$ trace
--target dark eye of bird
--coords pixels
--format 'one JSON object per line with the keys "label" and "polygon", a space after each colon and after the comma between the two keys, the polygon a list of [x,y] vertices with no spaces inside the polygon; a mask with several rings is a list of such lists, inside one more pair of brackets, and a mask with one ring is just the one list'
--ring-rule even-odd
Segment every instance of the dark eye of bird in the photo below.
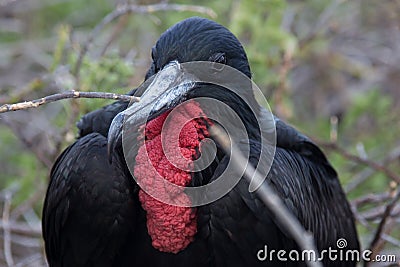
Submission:
{"label": "dark eye of bird", "polygon": [[224,67],[223,65],[219,65],[222,64],[226,64],[226,58],[225,53],[217,53],[210,57],[210,61],[217,63],[221,63],[219,64],[214,64],[213,64],[212,68],[218,71],[221,71]]}
{"label": "dark eye of bird", "polygon": [[226,58],[224,53],[220,53],[222,54],[219,54],[216,60],[216,62],[223,64],[227,63],[226,62]]}

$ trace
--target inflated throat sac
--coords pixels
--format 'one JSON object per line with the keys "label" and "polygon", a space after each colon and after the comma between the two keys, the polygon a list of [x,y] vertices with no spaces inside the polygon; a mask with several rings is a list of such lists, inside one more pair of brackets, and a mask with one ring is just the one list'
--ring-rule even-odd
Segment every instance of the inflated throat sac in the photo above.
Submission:
{"label": "inflated throat sac", "polygon": [[[193,161],[199,157],[199,148],[201,140],[209,136],[207,125],[211,123],[206,117],[198,103],[194,101],[189,101],[173,109],[173,114],[167,119],[170,111],[163,114],[147,123],[142,134],[139,138],[143,143],[139,147],[134,170],[134,176],[143,188],[151,188],[153,194],[157,194],[161,199],[176,198],[177,203],[190,203],[190,199],[186,194],[172,190],[166,187],[163,179],[180,186],[188,186],[192,178],[191,169],[193,169]],[[147,228],[152,240],[153,247],[164,252],[177,253],[185,248],[192,242],[197,231],[196,208],[175,206],[164,203],[154,198],[141,189],[139,193],[139,199],[143,208],[147,213]],[[169,140],[162,145],[162,134],[166,138],[175,136],[177,140]],[[158,174],[162,179],[154,179]]]}

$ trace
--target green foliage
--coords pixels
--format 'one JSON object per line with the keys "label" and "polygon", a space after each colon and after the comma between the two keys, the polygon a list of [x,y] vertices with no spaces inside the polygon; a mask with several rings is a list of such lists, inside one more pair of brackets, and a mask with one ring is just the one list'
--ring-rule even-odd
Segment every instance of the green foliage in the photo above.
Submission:
{"label": "green foliage", "polygon": [[98,19],[111,11],[112,7],[111,2],[106,0],[69,1],[59,1],[43,0],[35,13],[37,15],[32,17],[30,26],[31,28],[30,34],[35,34],[35,39],[39,35],[44,36],[48,35],[58,23],[62,22],[65,24],[69,24],[75,27],[91,27],[98,23]]}
{"label": "green foliage", "polygon": [[81,77],[81,91],[97,90],[106,91],[111,90],[112,92],[114,88],[119,87],[128,86],[128,80],[134,73],[132,64],[130,64],[122,59],[120,57],[117,53],[111,53],[97,60],[92,60],[85,57],[80,73]]}
{"label": "green foliage", "polygon": [[[382,90],[377,88],[368,91],[355,98],[350,109],[347,113],[343,125],[344,130],[355,136],[352,136],[353,141],[358,140],[358,142],[362,142],[369,147],[376,147],[376,135],[387,141],[394,141],[392,136],[393,132],[387,130],[397,117],[391,111],[393,103],[389,96],[382,94]],[[357,131],[353,131],[356,126]],[[374,140],[370,140],[372,136]]]}
{"label": "green foliage", "polygon": [[282,56],[285,52],[294,53],[297,45],[297,41],[295,37],[281,28],[283,13],[287,6],[287,2],[278,0],[272,1],[266,1],[260,0],[258,1],[241,1],[233,11],[232,21],[229,27],[243,42],[247,52],[255,81],[260,87],[265,89],[278,84],[279,80],[279,76],[277,72],[277,68],[282,60]]}
{"label": "green foliage", "polygon": [[[135,74],[134,71],[133,65],[123,59],[116,53],[110,53],[97,60],[91,60],[88,56],[84,59],[81,70],[81,83],[80,90],[85,91],[106,91],[123,94],[131,90],[133,88],[129,88],[129,79]],[[82,101],[85,106],[85,110],[92,110],[111,102],[108,100],[103,100],[93,101],[89,99],[85,99]]]}
{"label": "green foliage", "polygon": [[[47,182],[48,170],[43,168],[37,158],[19,144],[19,142],[8,128],[0,127],[0,139],[3,143],[0,147],[1,176],[0,183],[0,188],[13,188],[15,192],[13,198],[13,205],[17,206],[26,200],[27,197],[35,193],[38,188],[38,183],[43,183]],[[6,177],[2,176],[6,174]]]}
{"label": "green foliage", "polygon": [[54,71],[55,67],[62,63],[61,62],[63,58],[63,53],[69,37],[71,32],[71,27],[68,25],[62,25],[58,27],[57,31],[58,41],[54,49],[53,57],[53,61],[52,65],[50,69],[52,71]]}
{"label": "green foliage", "polygon": [[4,32],[0,32],[0,38],[1,42],[8,43],[13,43],[18,41],[22,38],[21,37],[18,33],[14,32],[10,32],[6,31]]}
{"label": "green foliage", "polygon": [[17,190],[13,198],[13,205],[17,206],[26,200],[26,198],[35,193],[38,189],[40,183],[42,184],[47,183],[48,171],[42,168],[40,164],[36,158],[31,156],[33,155],[27,151],[23,153],[19,153],[13,157],[16,163],[18,163],[13,166],[18,173],[14,176],[9,177],[7,181],[6,188],[16,188]]}

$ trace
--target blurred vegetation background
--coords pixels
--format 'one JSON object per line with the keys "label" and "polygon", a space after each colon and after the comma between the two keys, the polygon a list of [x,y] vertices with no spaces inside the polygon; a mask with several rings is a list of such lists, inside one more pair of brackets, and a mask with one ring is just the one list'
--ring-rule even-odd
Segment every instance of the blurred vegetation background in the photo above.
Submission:
{"label": "blurred vegetation background", "polygon": [[[255,81],[267,97],[274,113],[295,126],[321,145],[339,174],[357,219],[357,224],[363,249],[370,248],[375,252],[387,255],[395,254],[400,262],[400,206],[399,202],[400,140],[400,2],[395,0],[293,0],[289,1],[271,0],[184,1],[128,0],[0,0],[0,104],[29,100],[73,89],[81,91],[101,91],[125,93],[140,84],[149,65],[151,48],[162,32],[179,20],[195,15],[211,18],[224,25],[237,35],[247,51]],[[76,99],[56,102],[34,109],[0,114],[0,266],[45,266],[40,221],[42,204],[48,181],[49,171],[56,157],[65,147],[73,142],[77,134],[75,124],[81,115],[107,104],[110,100]],[[157,5],[143,12],[119,12],[124,5]],[[391,263],[376,263],[370,266],[396,266]]]}

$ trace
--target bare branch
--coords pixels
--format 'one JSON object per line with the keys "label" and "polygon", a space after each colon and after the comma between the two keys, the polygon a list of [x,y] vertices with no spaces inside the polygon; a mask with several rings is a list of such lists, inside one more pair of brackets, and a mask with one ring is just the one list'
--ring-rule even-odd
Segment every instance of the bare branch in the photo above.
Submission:
{"label": "bare branch", "polygon": [[275,106],[275,111],[280,118],[286,119],[291,116],[291,111],[286,106],[283,100],[286,93],[288,89],[287,80],[288,82],[288,77],[287,77],[289,72],[293,67],[293,52],[291,48],[284,50],[283,60],[281,65],[279,69],[279,82],[277,88],[273,94]]}
{"label": "bare branch", "polygon": [[128,15],[124,15],[122,16],[121,16],[118,22],[114,28],[111,33],[111,35],[108,39],[100,54],[100,56],[104,56],[105,53],[112,43],[112,42],[116,40],[117,38],[123,31],[126,27],[126,26],[129,21],[129,17]]}
{"label": "bare branch", "polygon": [[[36,190],[33,195],[28,198],[23,202],[21,204],[14,208],[10,215],[10,219],[15,221],[25,212],[33,207],[35,203],[37,203],[42,199],[45,194],[46,190],[46,186],[37,179],[36,180],[38,185]],[[0,222],[0,228],[1,226],[1,220]]]}
{"label": "bare branch", "polygon": [[389,192],[384,192],[382,193],[376,194],[372,194],[372,193],[364,195],[358,198],[351,201],[352,205],[353,205],[356,207],[362,206],[367,204],[376,203],[380,203],[388,200],[391,199]]}
{"label": "bare branch", "polygon": [[400,248],[400,240],[386,234],[382,234],[382,239]]}
{"label": "bare branch", "polygon": [[[344,188],[346,193],[348,193],[355,189],[360,184],[364,182],[369,177],[374,173],[374,169],[366,169],[361,172],[355,175],[349,183]],[[400,157],[400,146],[396,146],[391,152],[387,153],[387,157],[377,163],[383,166],[387,166]]]}
{"label": "bare branch", "polygon": [[30,227],[32,226],[28,225],[30,224],[13,221],[13,223],[11,224],[2,220],[0,220],[0,228],[4,231],[7,227],[8,231],[18,234],[24,235],[41,237],[42,233],[41,227],[39,224],[37,228]]}
{"label": "bare branch", "polygon": [[325,148],[333,150],[338,153],[345,158],[362,165],[365,165],[373,169],[378,172],[380,172],[384,174],[389,178],[399,184],[400,184],[400,176],[395,173],[388,168],[380,164],[375,162],[358,156],[350,153],[344,149],[339,146],[338,144],[330,142],[326,142],[318,140],[319,139],[312,138],[317,144]]}
{"label": "bare branch", "polygon": [[330,3],[323,11],[319,16],[316,22],[307,35],[299,41],[299,46],[302,47],[304,46],[311,41],[316,38],[316,37],[319,33],[329,21],[335,13],[335,11],[339,6],[339,5],[345,1],[342,0],[335,0]]}
{"label": "bare branch", "polygon": [[106,99],[110,99],[126,101],[131,101],[138,102],[140,98],[135,96],[123,95],[113,93],[101,92],[82,92],[73,90],[67,92],[55,94],[38,99],[12,104],[5,104],[0,107],[0,113],[3,113],[13,111],[26,109],[31,108],[35,108],[44,104],[70,98],[91,98]]}
{"label": "bare branch", "polygon": [[[361,217],[368,221],[375,221],[375,223],[378,219],[380,223],[385,213],[386,209],[386,205],[382,205],[378,206],[368,210],[361,213],[360,214]],[[400,215],[400,206],[398,205],[396,205],[392,210],[391,214],[390,212],[390,217],[394,218]]]}
{"label": "bare branch", "polygon": [[14,264],[13,255],[11,249],[11,236],[9,219],[9,215],[10,211],[12,194],[11,192],[7,192],[4,198],[4,202],[3,213],[2,215],[4,224],[3,223],[3,227],[4,237],[3,238],[4,254],[7,265],[8,266],[13,266]]}
{"label": "bare branch", "polygon": [[54,158],[55,156],[57,156],[52,153],[47,154],[43,150],[45,149],[38,149],[38,147],[34,145],[33,146],[33,141],[25,136],[22,131],[18,130],[19,129],[11,118],[5,117],[3,117],[1,121],[4,125],[8,126],[9,128],[23,145],[34,154],[37,160],[45,167],[49,169],[52,167]]}
{"label": "bare branch", "polygon": [[[367,229],[372,232],[374,229],[367,221],[356,209],[353,204],[352,207],[352,211],[357,221]],[[388,235],[389,234],[382,233],[381,238],[387,242],[393,245],[400,247],[400,240]]]}
{"label": "bare branch", "polygon": [[[33,254],[23,259],[19,262],[15,264],[15,267],[26,266],[37,266],[38,262],[42,263],[42,254],[38,253]],[[43,266],[47,266],[47,263],[46,265]],[[36,263],[36,265],[33,264]]]}
{"label": "bare branch", "polygon": [[84,45],[80,52],[77,62],[75,66],[73,74],[79,79],[79,73],[81,66],[83,58],[87,52],[95,37],[98,36],[101,31],[105,26],[113,21],[119,17],[126,14],[135,13],[139,14],[152,13],[162,11],[181,11],[179,12],[187,11],[194,12],[207,15],[213,18],[217,17],[217,14],[210,8],[201,6],[193,5],[172,4],[164,3],[158,3],[160,4],[146,5],[123,5],[119,6],[114,10],[103,18],[101,22],[93,29]]}
{"label": "bare branch", "polygon": [[392,200],[386,207],[384,213],[377,229],[375,233],[374,237],[369,246],[370,250],[376,253],[376,248],[380,241],[382,237],[381,237],[387,223],[393,210],[400,198],[400,189],[398,188],[397,192],[393,199]]}
{"label": "bare branch", "polygon": [[[299,246],[304,251],[313,251],[317,254],[318,253],[312,235],[306,231],[295,216],[287,208],[274,190],[267,183],[263,183],[255,192],[269,209],[273,212],[280,224],[288,231]],[[218,126],[213,125],[210,129],[211,134],[222,147],[225,152],[231,155],[231,159],[240,171],[244,170],[244,177],[249,183],[253,178],[260,181],[264,178],[257,172],[251,164],[247,164],[248,161],[243,156],[239,150],[234,144],[230,142],[229,138],[225,132]],[[313,267],[322,267],[321,263],[317,261],[306,261],[307,265]]]}

